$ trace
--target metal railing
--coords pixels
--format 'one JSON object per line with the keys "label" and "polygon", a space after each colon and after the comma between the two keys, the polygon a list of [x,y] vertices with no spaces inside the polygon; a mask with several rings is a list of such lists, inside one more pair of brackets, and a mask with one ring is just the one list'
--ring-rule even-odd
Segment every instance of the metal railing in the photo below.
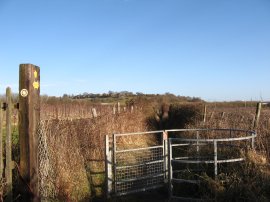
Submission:
{"label": "metal railing", "polygon": [[[200,165],[213,165],[214,178],[218,175],[218,164],[238,162],[245,160],[242,156],[230,157],[226,152],[228,150],[234,154],[238,154],[236,151],[246,148],[254,148],[255,138],[257,136],[255,131],[250,131],[234,129],[176,129],[174,130],[157,131],[121,134],[114,134],[111,139],[106,135],[106,162],[107,194],[108,198],[112,195],[119,196],[135,193],[166,186],[168,187],[170,198],[189,200],[194,198],[188,197],[177,196],[177,190],[174,189],[174,185],[180,185],[184,183],[195,184],[201,183],[199,179],[186,179],[178,174],[187,170],[191,171],[188,167],[194,165],[199,171]],[[250,144],[246,144],[246,141],[250,141]],[[226,153],[223,157],[222,152]]]}
{"label": "metal railing", "polygon": [[[212,164],[213,168],[214,177],[216,178],[218,174],[218,164],[238,162],[245,160],[242,156],[230,157],[230,154],[220,155],[218,154],[221,153],[232,152],[234,155],[237,154],[236,149],[237,147],[239,149],[250,148],[254,149],[254,145],[255,139],[257,135],[255,131],[250,131],[234,129],[184,129],[182,130],[167,130],[170,136],[170,132],[195,132],[195,138],[179,137],[169,138],[168,142],[169,164],[169,193],[171,199],[190,200],[200,200],[197,198],[177,196],[177,191],[174,190],[174,185],[184,184],[186,183],[195,184],[199,184],[200,180],[196,177],[192,179],[185,179],[181,174],[179,178],[179,173],[192,170],[188,166],[195,164],[194,173],[200,171],[201,165]],[[214,137],[216,133],[220,133],[225,136],[227,135],[230,137],[224,138],[215,137],[209,138],[200,138],[200,132],[215,132]],[[236,144],[235,142],[242,142],[245,141],[250,141],[250,146],[247,144]],[[238,137],[233,137],[234,133],[237,133]],[[177,168],[180,164],[181,169]],[[203,157],[201,154],[207,155]],[[181,148],[186,147],[186,150]],[[184,157],[183,154],[187,154]]]}

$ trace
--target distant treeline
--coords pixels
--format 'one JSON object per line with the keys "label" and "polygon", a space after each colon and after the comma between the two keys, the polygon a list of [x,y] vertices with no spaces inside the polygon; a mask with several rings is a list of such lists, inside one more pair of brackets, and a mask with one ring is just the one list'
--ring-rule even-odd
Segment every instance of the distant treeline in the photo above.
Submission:
{"label": "distant treeline", "polygon": [[110,91],[107,93],[88,93],[86,92],[82,94],[76,95],[71,95],[65,94],[64,93],[63,98],[80,99],[90,99],[94,100],[99,99],[105,99],[108,101],[116,99],[126,99],[141,98],[150,99],[161,98],[170,100],[172,102],[186,101],[191,102],[199,102],[203,101],[201,98],[197,97],[193,97],[185,96],[175,95],[171,93],[157,94],[145,94],[141,92],[137,92],[135,93],[127,91],[116,92]]}

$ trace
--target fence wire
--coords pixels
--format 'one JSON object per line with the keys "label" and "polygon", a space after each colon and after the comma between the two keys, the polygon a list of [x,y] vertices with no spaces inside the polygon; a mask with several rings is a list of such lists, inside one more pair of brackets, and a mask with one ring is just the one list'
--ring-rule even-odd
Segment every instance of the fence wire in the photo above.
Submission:
{"label": "fence wire", "polygon": [[45,130],[45,125],[46,125],[44,121],[41,121],[39,125],[38,136],[38,141],[39,139],[38,146],[38,152],[39,172],[39,190],[42,201],[46,201],[46,199],[51,198],[55,198],[56,195],[55,190],[54,183],[52,182],[53,176],[53,171],[52,166],[50,162],[50,155],[48,146],[47,142],[47,138]]}

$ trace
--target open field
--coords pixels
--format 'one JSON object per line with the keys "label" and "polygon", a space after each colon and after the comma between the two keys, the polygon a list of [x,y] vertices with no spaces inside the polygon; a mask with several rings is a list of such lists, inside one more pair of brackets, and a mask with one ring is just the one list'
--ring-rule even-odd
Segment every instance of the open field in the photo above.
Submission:
{"label": "open field", "polygon": [[[168,108],[168,118],[162,120],[162,105],[158,106],[153,106],[155,110],[148,110],[152,107],[138,106],[131,112],[129,107],[119,113],[113,113],[113,106],[108,106],[80,104],[76,107],[70,108],[68,103],[63,103],[62,108],[58,107],[58,112],[51,110],[50,118],[43,122],[44,126],[43,131],[47,139],[48,150],[50,154],[51,174],[51,184],[54,196],[73,201],[92,198],[93,200],[104,199],[105,190],[104,163],[104,135],[108,134],[144,131],[159,129],[182,128],[233,128],[251,130],[256,112],[256,105],[250,106],[234,106],[223,104],[221,108],[214,104],[208,103],[206,122],[202,123],[203,110],[204,104],[198,103],[183,104],[173,105]],[[270,145],[269,127],[270,109],[265,106],[262,110],[260,121],[257,131],[259,136],[256,140],[256,152],[248,153],[248,160],[245,164],[240,164],[238,169],[233,171],[233,174],[226,177],[227,183],[225,184],[221,181],[212,181],[210,177],[204,176],[205,182],[207,186],[201,187],[202,197],[209,198],[214,197],[225,201],[239,198],[239,200],[253,200],[257,197],[262,200],[269,198],[269,169]],[[139,139],[135,142],[128,142],[128,138],[124,144],[151,144],[152,139]],[[98,116],[94,119],[92,111],[93,108],[97,109]],[[126,200],[135,200],[140,196],[136,195],[131,197],[126,197]],[[66,118],[65,111],[73,114],[72,119]],[[53,108],[53,105],[46,105],[46,109]],[[260,183],[262,186],[259,190],[256,188]],[[164,200],[164,191],[163,194],[161,201]],[[49,113],[44,110],[42,113]],[[62,120],[60,114],[64,116]],[[80,187],[77,191],[76,187]]]}
{"label": "open field", "polygon": [[[105,151],[104,141],[105,135],[111,135],[115,133],[140,132],[154,130],[160,130],[176,128],[232,128],[249,130],[253,129],[256,107],[254,103],[249,106],[227,103],[218,104],[214,103],[188,102],[175,104],[165,103],[145,103],[132,107],[123,105],[118,109],[117,103],[110,105],[93,104],[84,100],[63,100],[56,103],[42,102],[41,115],[41,123],[39,133],[39,158],[41,166],[41,192],[43,196],[52,201],[102,201],[106,200],[105,191]],[[216,181],[206,174],[202,174],[203,185],[195,189],[202,199],[215,199],[220,201],[237,200],[252,201],[256,200],[267,201],[270,197],[270,174],[269,169],[270,149],[270,134],[269,130],[270,110],[268,106],[263,106],[257,131],[258,135],[256,139],[256,152],[254,151],[244,154],[247,160],[244,164],[233,164],[238,166],[226,166],[228,172],[221,173]],[[156,201],[167,201],[168,195],[166,188],[160,190],[147,192],[143,194],[137,194],[119,198],[113,198],[109,201],[148,201],[150,197]],[[126,145],[151,145],[157,140],[153,138],[143,138],[131,139],[125,138],[121,144]],[[14,111],[13,138],[13,144],[14,150],[13,159],[18,162],[18,135],[16,127],[17,113]],[[205,103],[207,107],[206,119],[203,123]]]}

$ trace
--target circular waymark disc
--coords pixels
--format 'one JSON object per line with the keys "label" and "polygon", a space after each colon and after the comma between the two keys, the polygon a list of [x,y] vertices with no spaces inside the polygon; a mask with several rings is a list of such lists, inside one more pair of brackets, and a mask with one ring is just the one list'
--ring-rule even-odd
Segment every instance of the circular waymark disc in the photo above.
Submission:
{"label": "circular waymark disc", "polygon": [[27,97],[28,95],[28,90],[26,89],[22,89],[20,93],[22,97]]}

